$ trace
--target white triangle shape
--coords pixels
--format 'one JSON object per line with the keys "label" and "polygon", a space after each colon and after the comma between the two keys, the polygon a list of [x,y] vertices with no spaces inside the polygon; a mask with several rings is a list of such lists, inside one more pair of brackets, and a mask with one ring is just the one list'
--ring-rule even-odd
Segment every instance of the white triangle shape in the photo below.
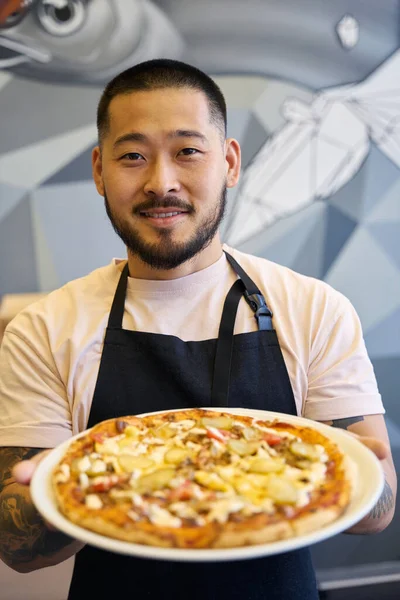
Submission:
{"label": "white triangle shape", "polygon": [[226,103],[232,108],[241,108],[250,109],[265,90],[268,84],[265,78],[257,76],[247,75],[241,76],[221,75],[213,78],[222,91],[226,100]]}
{"label": "white triangle shape", "polygon": [[59,287],[59,281],[54,264],[51,258],[52,254],[46,240],[38,213],[34,209],[34,201],[31,199],[32,215],[32,223],[36,260],[36,266],[40,291],[45,292],[51,291]]}
{"label": "white triangle shape", "polygon": [[267,227],[256,236],[239,247],[241,251],[250,253],[265,257],[270,260],[291,268],[295,262],[298,253],[313,233],[315,229],[324,217],[326,210],[326,204],[318,201],[295,214],[282,219],[271,226]]}
{"label": "white triangle shape", "polygon": [[48,179],[77,156],[92,143],[96,144],[97,134],[95,125],[88,125],[58,136],[46,139],[6,154],[0,157],[0,181],[16,186],[22,186],[31,189],[35,188]]}

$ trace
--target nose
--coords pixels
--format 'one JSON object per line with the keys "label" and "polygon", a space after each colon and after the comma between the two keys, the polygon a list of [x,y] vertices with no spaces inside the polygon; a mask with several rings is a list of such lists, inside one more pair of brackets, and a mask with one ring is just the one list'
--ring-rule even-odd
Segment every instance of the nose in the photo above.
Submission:
{"label": "nose", "polygon": [[178,193],[180,186],[177,176],[176,171],[168,161],[160,159],[151,164],[147,172],[147,179],[144,188],[145,195],[162,197],[170,193]]}

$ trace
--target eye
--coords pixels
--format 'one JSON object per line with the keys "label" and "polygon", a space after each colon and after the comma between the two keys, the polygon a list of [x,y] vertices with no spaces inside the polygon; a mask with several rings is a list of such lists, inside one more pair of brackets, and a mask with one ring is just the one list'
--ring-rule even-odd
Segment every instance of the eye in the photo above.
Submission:
{"label": "eye", "polygon": [[138,153],[134,152],[130,152],[122,156],[121,159],[127,159],[131,161],[136,161],[144,157]]}
{"label": "eye", "polygon": [[37,16],[44,29],[49,33],[55,36],[67,36],[73,34],[82,27],[86,19],[87,11],[85,0],[42,0],[37,8]]}
{"label": "eye", "polygon": [[180,155],[182,152],[184,156],[188,156],[193,155],[200,152],[196,149],[192,148],[184,148],[184,149],[180,151]]}

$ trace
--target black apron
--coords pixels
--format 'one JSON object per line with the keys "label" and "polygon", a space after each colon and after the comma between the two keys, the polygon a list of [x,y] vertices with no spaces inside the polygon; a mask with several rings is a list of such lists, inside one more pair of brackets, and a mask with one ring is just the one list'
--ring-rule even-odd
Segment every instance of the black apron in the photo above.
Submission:
{"label": "black apron", "polygon": [[[294,396],[276,333],[272,327],[272,316],[260,291],[234,259],[226,253],[228,261],[239,277],[226,297],[217,340],[185,342],[175,336],[129,331],[122,328],[128,273],[128,264],[122,272],[111,309],[88,425],[93,426],[106,419],[162,410],[212,406],[262,409],[295,415],[296,411]],[[319,600],[309,549],[303,549],[271,557],[219,563],[184,563],[143,559],[115,554],[86,545],[77,555],[68,600],[135,599],[214,600]],[[238,303],[244,297],[258,322],[258,331],[233,336]]]}

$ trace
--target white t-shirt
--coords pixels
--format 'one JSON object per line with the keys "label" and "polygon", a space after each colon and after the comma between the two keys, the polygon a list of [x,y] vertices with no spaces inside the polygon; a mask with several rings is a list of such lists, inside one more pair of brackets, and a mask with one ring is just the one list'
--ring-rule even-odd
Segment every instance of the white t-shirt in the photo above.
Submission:
{"label": "white t-shirt", "polygon": [[[53,447],[86,428],[98,373],[105,331],[113,298],[121,271],[126,261],[116,259],[109,265],[98,269],[86,276],[68,283],[22,311],[8,326],[0,350],[0,446]],[[225,246],[259,287],[273,313],[273,320],[293,389],[298,414],[319,421],[384,412],[372,365],[367,355],[359,319],[349,300],[322,281],[307,277],[264,259],[245,254]],[[224,254],[219,260],[208,268],[179,279],[165,281],[141,280],[129,277],[123,323],[125,329],[177,336],[186,342],[217,338],[225,298],[236,277]],[[235,334],[257,331],[257,322],[247,303],[241,299],[235,325]],[[147,409],[143,400],[143,413]]]}

